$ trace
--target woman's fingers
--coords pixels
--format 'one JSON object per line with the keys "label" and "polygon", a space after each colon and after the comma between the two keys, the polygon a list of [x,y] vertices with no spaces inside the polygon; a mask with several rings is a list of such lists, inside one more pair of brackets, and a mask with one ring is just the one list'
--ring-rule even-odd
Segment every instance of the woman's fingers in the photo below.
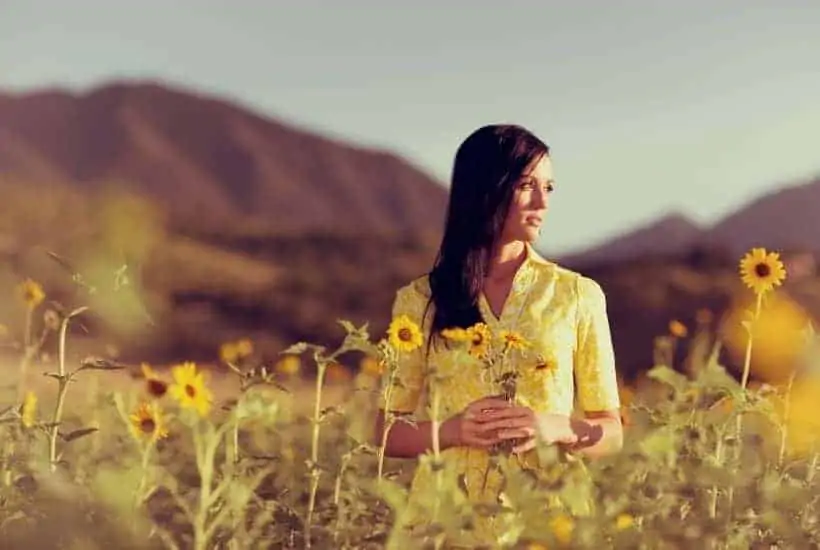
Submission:
{"label": "woman's fingers", "polygon": [[522,427],[524,428],[512,429],[503,429],[498,431],[498,439],[507,439],[530,438],[534,436],[535,432],[534,428],[530,427]]}
{"label": "woman's fingers", "polygon": [[478,423],[479,429],[483,432],[490,432],[499,430],[510,429],[512,430],[524,428],[532,428],[534,423],[532,418],[524,416],[519,416],[517,417],[505,418],[498,420],[488,422]]}
{"label": "woman's fingers", "polygon": [[532,437],[521,444],[513,447],[512,451],[514,454],[518,454],[526,452],[531,450],[536,447],[536,438]]}
{"label": "woman's fingers", "polygon": [[489,422],[509,418],[528,417],[532,417],[533,415],[532,411],[527,407],[515,406],[511,406],[504,408],[494,409],[484,412],[477,417],[477,420],[483,422]]}

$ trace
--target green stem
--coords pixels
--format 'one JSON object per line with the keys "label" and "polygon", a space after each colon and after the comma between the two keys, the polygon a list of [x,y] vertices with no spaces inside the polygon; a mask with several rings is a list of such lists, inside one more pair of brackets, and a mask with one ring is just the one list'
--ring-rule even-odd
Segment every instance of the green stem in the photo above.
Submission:
{"label": "green stem", "polygon": [[812,458],[810,463],[808,469],[806,480],[809,485],[813,482],[818,466],[818,462],[820,458],[820,451],[814,450]]}
{"label": "green stem", "polygon": [[24,339],[24,350],[19,369],[18,392],[18,403],[22,403],[25,396],[26,388],[26,379],[29,366],[34,356],[35,351],[32,344],[32,322],[33,312],[31,308],[27,308],[25,324]]}
{"label": "green stem", "polygon": [[194,442],[198,468],[200,476],[200,481],[199,504],[196,512],[194,524],[194,550],[206,550],[208,541],[207,524],[207,517],[211,502],[212,476],[212,462],[209,455],[207,441],[204,441],[201,433],[200,424],[197,419],[193,428]]}
{"label": "green stem", "polygon": [[316,380],[315,399],[313,415],[313,421],[311,445],[311,461],[309,474],[311,481],[307,516],[305,526],[305,544],[308,549],[311,545],[311,529],[320,475],[318,464],[319,438],[320,434],[321,408],[321,397],[324,377],[326,368],[326,364],[320,361],[317,364],[318,371]]}
{"label": "green stem", "polygon": [[59,336],[59,355],[58,390],[57,399],[50,429],[49,448],[49,459],[51,471],[55,471],[57,464],[57,439],[59,435],[59,425],[62,419],[64,405],[70,378],[66,373],[66,340],[69,318],[65,317],[61,324]]}
{"label": "green stem", "polygon": [[391,403],[396,369],[391,367],[388,383],[385,393],[385,424],[382,430],[382,436],[380,446],[378,452],[378,472],[377,478],[379,481],[382,479],[384,462],[388,437],[389,432],[394,422],[394,418],[390,408]]}
{"label": "green stem", "polygon": [[437,519],[440,513],[441,495],[443,484],[443,466],[441,457],[440,438],[440,393],[434,376],[431,382],[432,397],[431,402],[431,440],[434,460],[433,465],[435,474],[436,492],[435,506],[433,518]]}
{"label": "green stem", "polygon": [[[752,335],[752,328],[750,325],[745,355],[744,366],[741,385],[743,389],[746,389],[750,374],[750,370],[752,347],[753,338]],[[760,314],[762,303],[763,293],[757,293],[755,311],[752,323],[756,322]]]}
{"label": "green stem", "polygon": [[[763,292],[758,292],[756,296],[756,305],[753,318],[749,327],[747,345],[745,355],[744,366],[741,384],[742,390],[746,390],[750,374],[751,357],[752,353],[753,335],[754,323],[756,323],[760,315],[763,296]],[[737,412],[736,423],[736,449],[735,456],[736,462],[740,460],[742,452],[742,431],[744,416],[744,411],[742,408]],[[729,512],[732,513],[734,496],[734,486],[728,488],[728,500]]]}
{"label": "green stem", "polygon": [[[723,432],[721,429],[718,433],[718,437],[716,447],[715,454],[716,466],[721,467],[723,460]],[[717,506],[719,495],[719,488],[717,485],[713,485],[712,490],[712,498],[710,506],[710,518],[716,518],[717,510]]]}
{"label": "green stem", "polygon": [[783,424],[781,428],[781,438],[778,459],[778,467],[782,468],[785,452],[788,434],[788,429],[791,411],[791,394],[796,374],[796,370],[793,370],[790,375],[785,398]]}

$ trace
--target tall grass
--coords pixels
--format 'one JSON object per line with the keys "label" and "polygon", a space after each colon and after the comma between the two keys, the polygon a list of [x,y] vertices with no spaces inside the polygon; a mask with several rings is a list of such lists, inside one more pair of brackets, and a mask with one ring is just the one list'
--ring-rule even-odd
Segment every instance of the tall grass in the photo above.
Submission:
{"label": "tall grass", "polygon": [[[408,480],[417,462],[384,458],[384,441],[373,441],[372,427],[379,388],[394,377],[398,359],[408,345],[390,331],[384,338],[374,338],[366,327],[341,321],[342,344],[334,351],[312,343],[295,343],[273,364],[262,362],[249,339],[225,343],[213,369],[189,362],[164,369],[141,366],[136,384],[122,384],[125,366],[103,356],[79,357],[72,351],[68,325],[82,322],[88,311],[82,302],[57,308],[38,284],[29,280],[18,295],[25,310],[20,332],[8,327],[3,333],[10,344],[19,335],[22,376],[2,407],[2,487],[0,491],[0,537],[5,547],[70,548],[383,548],[447,547],[482,514],[497,514],[506,528],[494,548],[715,548],[809,547],[820,544],[817,407],[820,386],[811,369],[818,359],[810,354],[783,374],[784,384],[754,384],[752,354],[764,348],[754,329],[768,310],[756,306],[743,320],[748,344],[740,381],[720,363],[720,344],[704,350],[706,325],[691,331],[673,322],[663,346],[690,346],[685,375],[673,362],[674,353],[658,350],[647,390],[625,399],[626,438],[622,452],[592,461],[542,444],[536,450],[542,467],[527,474],[511,467],[505,454],[497,458],[506,482],[496,505],[472,506],[437,444],[417,465],[436,469],[436,482],[429,492],[409,499]],[[40,363],[41,332],[59,337],[56,372]],[[404,530],[403,517],[421,511],[431,520],[421,532]],[[776,293],[773,287],[750,286],[758,306]],[[231,395],[219,386],[229,377],[235,377]],[[94,380],[96,390],[84,393],[76,387]],[[31,377],[39,373],[52,387],[48,391]],[[339,366],[352,357],[363,359],[355,368]],[[305,372],[319,373],[309,386],[302,383]],[[806,343],[814,342],[807,326]]]}

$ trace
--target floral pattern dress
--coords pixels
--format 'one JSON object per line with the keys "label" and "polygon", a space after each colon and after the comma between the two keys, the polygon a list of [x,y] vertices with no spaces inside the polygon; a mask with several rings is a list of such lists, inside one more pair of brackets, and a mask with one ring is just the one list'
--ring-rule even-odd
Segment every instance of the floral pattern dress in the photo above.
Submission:
{"label": "floral pattern dress", "polygon": [[[596,281],[544,259],[528,245],[526,258],[516,273],[510,292],[499,316],[494,315],[485,296],[480,296],[479,307],[483,320],[492,332],[515,331],[530,343],[532,360],[509,358],[516,373],[516,402],[535,411],[571,415],[576,406],[583,411],[617,410],[620,406],[613,349],[604,293]],[[498,386],[484,376],[478,363],[465,362],[446,349],[432,346],[428,357],[425,345],[411,352],[402,354],[390,393],[390,410],[400,413],[414,413],[418,420],[427,419],[428,400],[427,383],[428,365],[435,365],[439,378],[440,418],[445,419],[460,412],[470,403],[480,398],[499,393]],[[485,480],[489,454],[484,449],[456,447],[443,450],[442,455],[461,475],[469,499],[475,503],[497,498],[498,479]],[[422,320],[431,293],[428,281],[425,275],[397,290],[392,310],[393,319],[405,315],[420,326],[426,343],[432,314],[432,304]],[[492,543],[496,536],[492,517],[474,527],[475,543]],[[411,486],[410,497],[435,482],[429,469],[417,468]],[[523,456],[523,467],[537,467],[535,451]],[[384,408],[387,387],[382,389],[380,406]]]}

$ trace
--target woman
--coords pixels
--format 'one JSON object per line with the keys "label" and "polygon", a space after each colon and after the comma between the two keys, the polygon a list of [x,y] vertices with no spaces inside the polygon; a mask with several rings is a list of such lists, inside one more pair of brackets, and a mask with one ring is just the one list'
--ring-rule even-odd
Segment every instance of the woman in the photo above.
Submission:
{"label": "woman", "polygon": [[[549,147],[526,129],[515,125],[491,125],[477,129],[460,146],[455,157],[446,223],[438,256],[430,273],[397,290],[392,317],[406,316],[421,327],[425,345],[402,355],[389,394],[389,409],[397,413],[415,413],[422,419],[428,402],[429,372],[435,366],[441,418],[439,441],[443,456],[455,466],[471,503],[496,500],[499,478],[487,477],[489,448],[510,441],[513,453],[524,458],[523,467],[534,467],[536,443],[558,444],[595,457],[621,449],[622,435],[614,359],[604,293],[596,282],[542,258],[531,246],[540,233],[554,184]],[[464,362],[444,336],[448,330],[473,327],[483,322],[492,334],[517,334],[527,343],[528,354],[509,360],[516,377],[513,400],[501,398],[498,384],[482,375],[478,362]],[[385,455],[396,457],[417,457],[433,448],[431,422],[422,420],[415,423],[396,422],[389,430]],[[493,543],[500,529],[491,518],[476,525],[473,542]],[[410,495],[433,483],[431,470],[417,468]],[[383,391],[376,428],[380,436],[384,427],[387,391]],[[577,401],[584,418],[569,418]]]}

